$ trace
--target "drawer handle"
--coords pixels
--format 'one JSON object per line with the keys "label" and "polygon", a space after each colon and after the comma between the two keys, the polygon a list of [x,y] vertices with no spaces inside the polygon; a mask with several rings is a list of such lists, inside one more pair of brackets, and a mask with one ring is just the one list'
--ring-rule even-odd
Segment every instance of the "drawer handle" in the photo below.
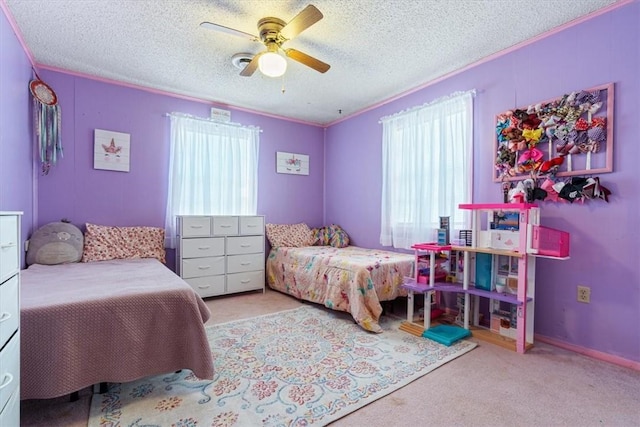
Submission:
{"label": "drawer handle", "polygon": [[249,279],[244,279],[246,280],[241,280],[242,285],[243,284],[249,283],[252,281]]}
{"label": "drawer handle", "polygon": [[0,384],[0,390],[1,390],[7,386],[12,382],[14,377],[13,376],[11,373],[5,373],[2,384]]}
{"label": "drawer handle", "polygon": [[3,312],[1,316],[0,317],[0,323],[1,323],[11,318],[11,313],[7,312]]}
{"label": "drawer handle", "polygon": [[16,246],[16,244],[12,242],[8,242],[7,244],[4,244],[0,246],[2,249],[11,248]]}
{"label": "drawer handle", "polygon": [[243,266],[249,265],[252,263],[250,262],[241,262],[242,267]]}
{"label": "drawer handle", "polygon": [[206,289],[210,287],[210,285],[199,285],[198,288],[201,289]]}
{"label": "drawer handle", "polygon": [[253,224],[252,224],[248,224],[247,227],[252,228],[254,228],[258,226]]}
{"label": "drawer handle", "polygon": [[223,224],[219,226],[222,228],[229,228],[232,226],[230,225]]}
{"label": "drawer handle", "polygon": [[203,247],[198,247],[199,250],[207,250],[211,248],[210,246],[201,246]]}
{"label": "drawer handle", "polygon": [[203,228],[203,226],[201,225],[191,225],[190,228],[199,229]]}
{"label": "drawer handle", "polygon": [[240,246],[243,248],[251,247],[251,244],[241,244]]}
{"label": "drawer handle", "polygon": [[203,270],[209,269],[212,267],[210,266],[198,266],[198,269]]}

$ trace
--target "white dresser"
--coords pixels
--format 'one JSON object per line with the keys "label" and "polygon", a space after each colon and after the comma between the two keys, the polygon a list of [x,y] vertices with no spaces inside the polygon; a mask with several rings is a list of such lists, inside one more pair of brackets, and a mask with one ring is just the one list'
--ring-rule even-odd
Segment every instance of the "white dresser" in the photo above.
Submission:
{"label": "white dresser", "polygon": [[177,216],[178,244],[176,254],[176,263],[177,273],[196,290],[201,297],[206,297],[262,289],[265,290],[265,253],[264,216]]}
{"label": "white dresser", "polygon": [[20,253],[20,221],[22,212],[4,212],[0,211],[0,426],[20,426],[20,392],[19,388],[20,380],[20,346],[19,325],[20,313],[19,309]]}

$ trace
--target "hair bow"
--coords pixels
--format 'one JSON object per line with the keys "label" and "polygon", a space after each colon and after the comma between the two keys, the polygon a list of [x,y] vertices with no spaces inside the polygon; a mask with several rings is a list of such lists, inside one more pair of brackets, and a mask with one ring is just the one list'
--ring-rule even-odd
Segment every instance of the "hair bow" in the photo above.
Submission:
{"label": "hair bow", "polygon": [[542,163],[539,169],[541,173],[542,172],[545,173],[551,171],[551,170],[556,171],[559,167],[564,161],[564,157],[560,156],[561,157],[556,157],[546,161]]}
{"label": "hair bow", "polygon": [[605,128],[606,126],[606,118],[602,117],[594,117],[593,119],[592,117],[591,125],[592,127],[596,127]]}
{"label": "hair bow", "polygon": [[542,129],[540,128],[536,128],[538,129],[524,129],[522,133],[522,135],[525,139],[528,142],[532,142],[536,143],[539,141],[542,134]]}
{"label": "hair bow", "polygon": [[606,138],[606,133],[604,129],[600,127],[591,127],[587,132],[588,138],[591,140],[600,142],[605,140]]}
{"label": "hair bow", "polygon": [[541,184],[540,188],[541,188],[547,192],[547,195],[546,200],[553,201],[564,201],[564,199],[559,199],[558,195],[558,191],[554,188],[554,181],[547,179]]}
{"label": "hair bow", "polygon": [[592,115],[598,112],[602,106],[603,104],[602,102],[598,102],[589,106],[586,110],[587,111]]}
{"label": "hair bow", "polygon": [[513,152],[518,151],[526,150],[527,146],[526,142],[523,140],[519,140],[521,141],[509,141],[508,146],[509,150]]}
{"label": "hair bow", "polygon": [[576,96],[575,100],[578,104],[582,104],[587,103],[592,104],[597,103],[600,97],[600,92],[601,91],[597,90],[593,92],[582,91]]}
{"label": "hair bow", "polygon": [[540,150],[536,148],[531,148],[523,152],[520,156],[518,160],[519,164],[531,163],[535,163],[539,161],[543,158],[544,154]]}
{"label": "hair bow", "polygon": [[590,140],[588,143],[584,143],[580,144],[577,146],[581,153],[586,153],[591,152],[596,153],[599,149],[599,145],[597,141]]}
{"label": "hair bow", "polygon": [[584,118],[580,118],[576,121],[575,125],[575,129],[580,131],[584,131],[588,129],[589,128],[589,124]]}

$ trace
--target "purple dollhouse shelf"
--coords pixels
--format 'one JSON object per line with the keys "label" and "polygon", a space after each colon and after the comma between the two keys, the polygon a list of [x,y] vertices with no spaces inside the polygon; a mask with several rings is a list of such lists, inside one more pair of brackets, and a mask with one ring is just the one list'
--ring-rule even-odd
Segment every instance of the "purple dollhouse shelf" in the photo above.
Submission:
{"label": "purple dollhouse shelf", "polygon": [[[517,295],[506,293],[501,293],[493,291],[482,290],[471,286],[465,291],[461,284],[457,284],[440,282],[436,282],[432,288],[426,284],[418,283],[414,281],[406,281],[401,287],[415,293],[423,293],[433,291],[451,292],[466,293],[509,303],[518,305],[522,305],[524,302],[517,300]],[[527,302],[533,299],[527,296]]]}

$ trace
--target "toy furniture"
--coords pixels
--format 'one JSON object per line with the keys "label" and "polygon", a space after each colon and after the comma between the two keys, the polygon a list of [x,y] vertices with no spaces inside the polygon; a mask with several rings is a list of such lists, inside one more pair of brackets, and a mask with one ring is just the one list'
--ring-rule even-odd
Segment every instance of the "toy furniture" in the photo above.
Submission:
{"label": "toy furniture", "polygon": [[[433,292],[455,292],[465,295],[458,318],[465,329],[472,329],[475,336],[523,353],[533,345],[535,285],[535,257],[567,259],[569,255],[569,233],[539,225],[539,209],[537,205],[525,203],[507,204],[461,204],[458,208],[472,211],[472,237],[471,246],[440,246],[433,244],[417,244],[413,246],[417,254],[419,250],[429,251],[432,261],[439,251],[462,251],[464,255],[462,283],[437,282],[432,275],[427,285],[407,277],[403,286],[409,291],[408,314],[409,323],[413,320],[413,293],[425,294],[425,311],[424,330],[429,329],[431,304],[427,302]],[[479,298],[489,298],[489,329],[480,326]],[[470,307],[473,298],[473,313]],[[459,274],[449,274],[455,278]]]}
{"label": "toy furniture", "polygon": [[[414,299],[416,293],[424,295],[424,329],[429,330],[432,311],[432,306],[436,304],[434,300],[437,281],[438,290],[446,279],[446,275],[438,274],[436,259],[442,251],[451,251],[451,245],[440,245],[436,243],[421,243],[412,245],[415,254],[413,278],[405,278],[405,283],[401,286],[408,291],[407,302],[407,320],[410,324],[414,319]],[[426,257],[429,261],[428,276],[421,274],[421,265]],[[409,333],[408,326],[405,326]]]}

